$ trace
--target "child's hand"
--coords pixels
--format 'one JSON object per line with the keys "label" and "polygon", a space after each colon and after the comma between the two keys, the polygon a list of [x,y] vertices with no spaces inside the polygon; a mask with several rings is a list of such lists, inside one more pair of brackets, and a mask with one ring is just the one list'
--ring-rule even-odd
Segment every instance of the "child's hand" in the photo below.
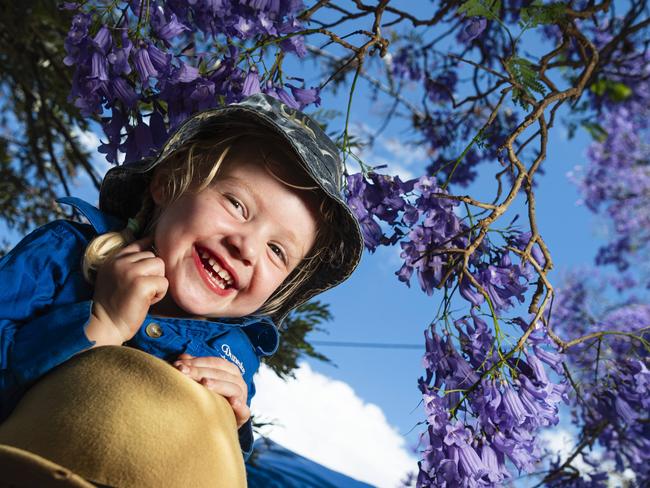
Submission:
{"label": "child's hand", "polygon": [[214,393],[226,398],[233,409],[237,422],[238,428],[245,424],[252,415],[246,403],[248,393],[246,384],[239,369],[236,365],[225,359],[217,357],[194,357],[188,354],[181,354],[173,364],[180,371],[205,386]]}
{"label": "child's hand", "polygon": [[[149,250],[153,242],[153,237],[148,237],[132,243],[121,250],[98,269],[93,299],[93,315],[96,319],[95,323],[91,322],[86,330],[89,339],[94,340],[91,335],[104,338],[109,337],[111,342],[124,343],[135,335],[142,324],[150,307],[164,297],[168,288],[168,282],[166,278],[164,261]],[[98,331],[97,321],[101,324],[102,330]]]}

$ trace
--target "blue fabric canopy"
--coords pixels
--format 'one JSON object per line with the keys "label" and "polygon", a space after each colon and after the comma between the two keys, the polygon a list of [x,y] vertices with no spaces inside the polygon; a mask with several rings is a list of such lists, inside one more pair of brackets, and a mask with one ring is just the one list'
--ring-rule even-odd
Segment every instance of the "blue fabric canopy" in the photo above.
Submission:
{"label": "blue fabric canopy", "polygon": [[371,488],[372,485],[361,482],[325,467],[283,447],[267,438],[261,438],[256,441],[254,447],[254,455],[246,467],[249,488]]}

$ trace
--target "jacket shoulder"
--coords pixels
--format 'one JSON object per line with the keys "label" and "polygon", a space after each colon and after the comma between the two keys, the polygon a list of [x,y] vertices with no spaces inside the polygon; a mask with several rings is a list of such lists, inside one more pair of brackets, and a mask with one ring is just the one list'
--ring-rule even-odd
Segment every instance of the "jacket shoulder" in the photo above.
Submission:
{"label": "jacket shoulder", "polygon": [[41,249],[44,253],[48,250],[56,251],[61,250],[61,246],[65,247],[72,246],[76,244],[83,245],[87,243],[93,237],[95,233],[91,225],[60,219],[46,224],[34,230],[26,236],[7,254],[3,260],[11,259],[12,256],[18,255],[30,249]]}

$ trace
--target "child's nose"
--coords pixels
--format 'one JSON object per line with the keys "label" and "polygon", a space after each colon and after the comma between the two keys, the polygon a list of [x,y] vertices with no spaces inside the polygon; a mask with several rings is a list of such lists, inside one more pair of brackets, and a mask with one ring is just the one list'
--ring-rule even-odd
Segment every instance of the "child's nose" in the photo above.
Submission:
{"label": "child's nose", "polygon": [[243,232],[239,233],[233,234],[228,237],[228,242],[231,247],[235,258],[241,259],[246,265],[254,264],[259,254],[259,250],[258,239],[251,233],[246,233]]}

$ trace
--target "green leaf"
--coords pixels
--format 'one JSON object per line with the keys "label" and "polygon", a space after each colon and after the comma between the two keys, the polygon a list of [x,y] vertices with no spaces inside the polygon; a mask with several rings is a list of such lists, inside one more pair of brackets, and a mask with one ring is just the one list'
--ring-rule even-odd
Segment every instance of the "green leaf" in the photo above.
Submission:
{"label": "green leaf", "polygon": [[513,100],[526,110],[528,104],[523,100],[527,96],[534,99],[533,92],[543,95],[546,93],[546,88],[539,80],[538,73],[533,66],[533,63],[524,58],[518,57],[513,57],[506,61],[509,70],[513,75],[515,79],[521,86],[513,88]]}
{"label": "green leaf", "polygon": [[521,9],[520,16],[523,26],[528,28],[535,27],[539,25],[554,24],[562,22],[565,17],[566,7],[565,3],[555,2],[544,6],[540,0],[537,0],[530,5]]}
{"label": "green leaf", "polygon": [[607,138],[608,134],[606,130],[600,125],[596,123],[583,120],[581,124],[583,128],[587,130],[593,139],[599,142],[603,142]]}
{"label": "green leaf", "polygon": [[599,96],[603,96],[605,93],[607,89],[607,80],[602,79],[597,81],[590,86],[590,90],[596,95]]}
{"label": "green leaf", "polygon": [[613,101],[619,102],[623,101],[628,98],[632,95],[632,90],[628,86],[623,83],[619,82],[613,82],[609,86],[608,94]]}
{"label": "green leaf", "polygon": [[484,17],[491,20],[499,21],[499,14],[501,6],[501,0],[469,0],[459,7],[457,12],[460,14],[464,14],[468,17]]}
{"label": "green leaf", "polygon": [[313,300],[298,307],[287,316],[280,331],[282,336],[282,347],[272,356],[263,358],[264,362],[282,379],[293,377],[299,358],[307,356],[322,361],[329,362],[328,358],[315,350],[308,340],[307,335],[313,331],[323,331],[321,325],[333,319],[328,305],[317,300]]}
{"label": "green leaf", "polygon": [[630,87],[621,82],[617,82],[605,79],[600,79],[591,85],[589,89],[596,95],[600,97],[607,95],[613,102],[621,102],[630,97],[633,93]]}

